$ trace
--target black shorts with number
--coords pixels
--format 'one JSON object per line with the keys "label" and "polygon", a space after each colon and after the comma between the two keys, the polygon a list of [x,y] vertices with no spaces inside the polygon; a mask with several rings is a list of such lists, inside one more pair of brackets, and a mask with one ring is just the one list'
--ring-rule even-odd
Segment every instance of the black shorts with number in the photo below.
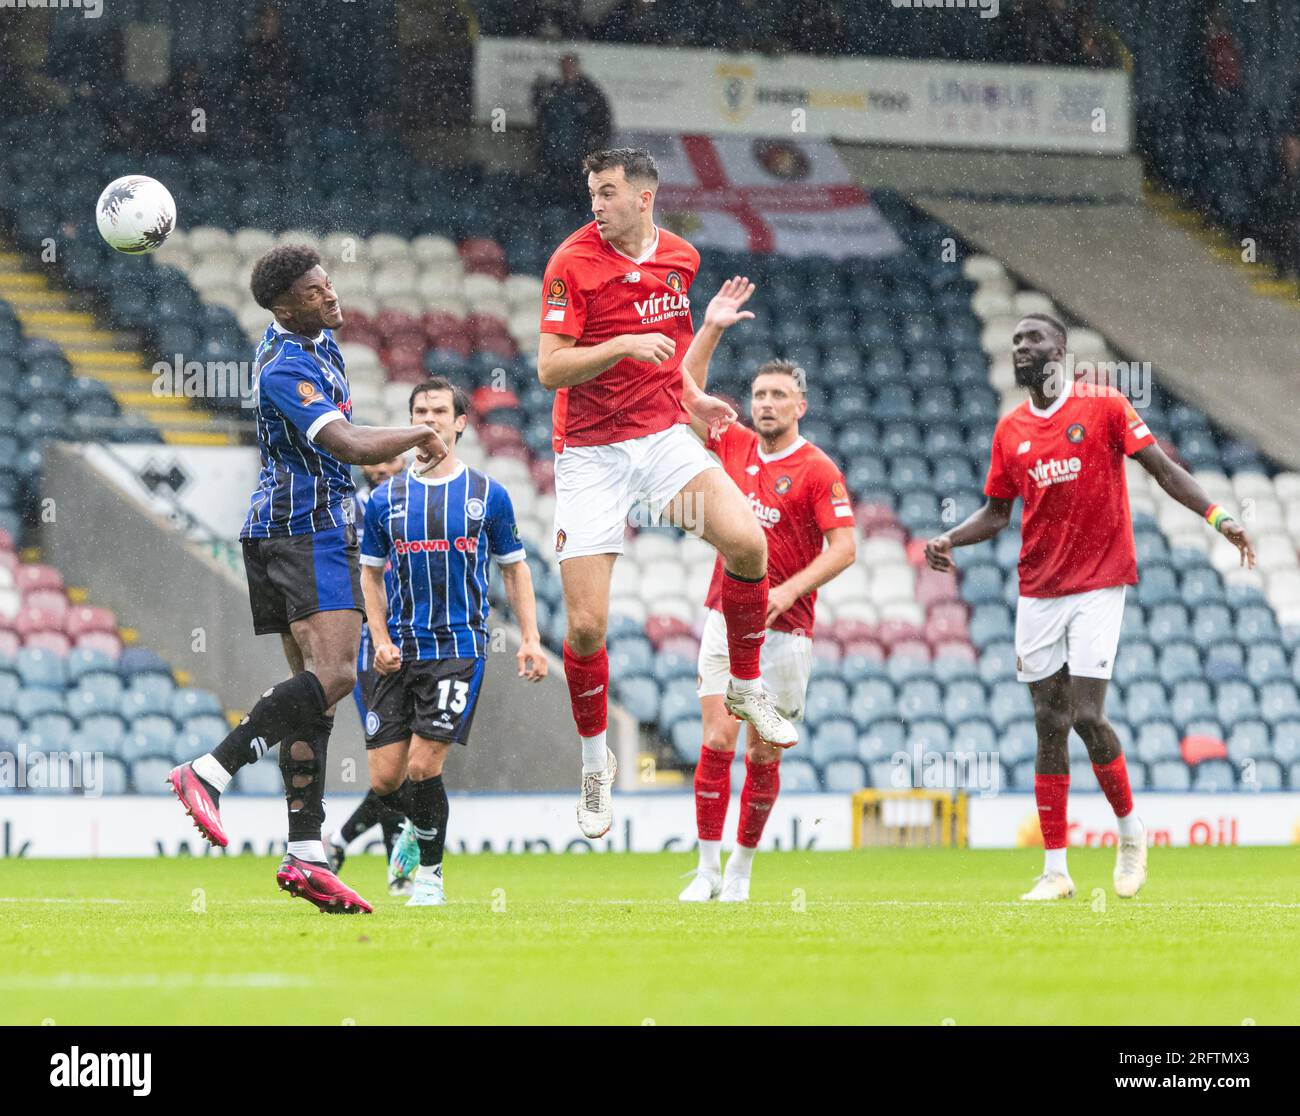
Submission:
{"label": "black shorts with number", "polygon": [[247,539],[242,542],[255,635],[289,633],[291,623],[322,611],[355,610],[365,614],[359,571],[359,543],[355,526],[347,524],[339,527],[302,535],[264,539]]}
{"label": "black shorts with number", "polygon": [[467,745],[486,664],[486,658],[456,658],[406,662],[393,674],[376,676],[365,724],[367,749],[405,740],[413,734],[429,739]]}

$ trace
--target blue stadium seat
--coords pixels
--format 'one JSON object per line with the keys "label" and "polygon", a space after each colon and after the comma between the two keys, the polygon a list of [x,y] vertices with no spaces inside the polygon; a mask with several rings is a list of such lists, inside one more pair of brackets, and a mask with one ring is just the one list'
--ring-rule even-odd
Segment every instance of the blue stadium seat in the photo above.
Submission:
{"label": "blue stadium seat", "polygon": [[[1274,725],[1272,732],[1272,750],[1274,758],[1286,765],[1300,761],[1300,720],[1288,720]],[[1294,782],[1290,784],[1293,789],[1300,789]]]}
{"label": "blue stadium seat", "polygon": [[15,667],[24,687],[52,689],[60,691],[64,689],[66,679],[65,660],[51,652],[40,648],[22,648],[15,659]]}
{"label": "blue stadium seat", "polygon": [[1199,793],[1225,792],[1234,790],[1236,784],[1235,771],[1231,763],[1224,760],[1206,760],[1196,766],[1193,773],[1192,790]]}
{"label": "blue stadium seat", "polygon": [[967,681],[973,682],[980,686],[981,694],[983,693],[983,687],[980,681],[978,661],[974,655],[968,656],[951,653],[939,653],[931,664],[934,678],[946,687],[956,682]]}
{"label": "blue stadium seat", "polygon": [[1279,681],[1265,684],[1259,689],[1259,706],[1261,718],[1270,723],[1278,723],[1300,717],[1300,698],[1297,694],[1297,686],[1289,681]]}
{"label": "blue stadium seat", "polygon": [[696,693],[693,679],[678,679],[665,687],[660,698],[659,706],[658,723],[662,731],[668,732],[677,720],[697,717],[699,713],[699,699]]}
{"label": "blue stadium seat", "polygon": [[838,758],[824,765],[822,772],[822,785],[827,792],[853,793],[867,785],[867,775],[865,766],[856,758]]}
{"label": "blue stadium seat", "polygon": [[910,680],[901,687],[897,697],[897,708],[899,716],[908,722],[937,715],[941,711],[942,695],[938,684],[931,679],[918,678]]}
{"label": "blue stadium seat", "polygon": [[1125,698],[1126,719],[1137,728],[1141,736],[1141,726],[1150,721],[1167,721],[1172,718],[1165,689],[1160,682],[1137,682],[1126,688]]}
{"label": "blue stadium seat", "polygon": [[1218,719],[1224,723],[1234,723],[1242,720],[1257,718],[1260,714],[1259,707],[1254,688],[1246,681],[1229,681],[1220,684],[1217,689],[1216,706]]}
{"label": "blue stadium seat", "polygon": [[120,753],[127,733],[126,723],[117,714],[93,714],[84,718],[79,725],[79,734],[83,742],[95,750],[114,755]]}
{"label": "blue stadium seat", "polygon": [[29,719],[26,725],[27,731],[31,736],[43,738],[47,747],[56,750],[62,750],[67,748],[75,733],[75,722],[64,712],[49,712],[40,714]]}
{"label": "blue stadium seat", "polygon": [[894,688],[888,680],[876,678],[860,682],[853,688],[848,705],[848,712],[860,728],[865,731],[867,727],[880,719],[894,717],[897,712]]}
{"label": "blue stadium seat", "polygon": [[1239,763],[1244,760],[1271,757],[1272,751],[1269,726],[1262,721],[1252,720],[1239,722],[1233,726],[1226,742],[1230,760]]}
{"label": "blue stadium seat", "polygon": [[642,676],[620,678],[615,681],[613,687],[616,698],[625,708],[629,714],[643,724],[652,723],[657,719],[660,701],[660,688],[653,678]]}
{"label": "blue stadium seat", "polygon": [[816,792],[821,790],[821,783],[814,765],[808,760],[786,755],[781,759],[781,788],[783,793],[797,793]]}
{"label": "blue stadium seat", "polygon": [[682,761],[693,764],[699,759],[703,738],[703,730],[702,719],[681,719],[674,724],[670,733],[670,739],[676,753]]}
{"label": "blue stadium seat", "polygon": [[1282,768],[1274,759],[1262,758],[1252,762],[1244,772],[1240,784],[1240,789],[1247,791],[1268,792],[1280,791],[1284,789],[1284,781]]}
{"label": "blue stadium seat", "polygon": [[933,717],[915,721],[909,726],[904,749],[913,754],[919,749],[922,753],[929,752],[948,753],[952,748],[951,729],[946,721]]}
{"label": "blue stadium seat", "polygon": [[655,652],[649,641],[644,638],[624,638],[611,645],[608,652],[611,678],[618,679],[636,675],[649,675],[653,669]]}
{"label": "blue stadium seat", "polygon": [[1245,677],[1245,654],[1241,645],[1234,641],[1221,641],[1213,644],[1206,650],[1205,656],[1204,673],[1207,680],[1218,683],[1227,679]]}
{"label": "blue stadium seat", "polygon": [[171,760],[157,756],[144,755],[130,760],[131,783],[133,792],[139,794],[162,795],[172,793],[167,777],[172,767]]}
{"label": "blue stadium seat", "polygon": [[906,729],[898,719],[881,719],[869,725],[859,737],[858,744],[858,754],[864,761],[871,762],[886,759],[904,748],[906,741]]}
{"label": "blue stadium seat", "polygon": [[840,661],[840,676],[850,687],[868,679],[878,679],[888,681],[885,677],[885,668],[883,659],[865,655],[847,655]]}
{"label": "blue stadium seat", "polygon": [[[171,692],[161,693],[152,688],[138,688],[133,686],[122,694],[118,708],[122,715],[129,720],[149,715],[170,717],[173,704]],[[147,677],[157,678],[161,676],[151,675]]]}
{"label": "blue stadium seat", "polygon": [[1154,647],[1144,639],[1136,639],[1126,643],[1121,643],[1114,667],[1113,680],[1115,684],[1125,687],[1139,680],[1149,681],[1160,678]]}
{"label": "blue stadium seat", "polygon": [[843,718],[851,715],[849,687],[839,677],[820,677],[812,680],[809,684],[804,713],[804,719],[809,725],[814,727],[831,718]]}
{"label": "blue stadium seat", "polygon": [[17,694],[13,703],[13,712],[26,723],[42,714],[51,713],[66,713],[65,697],[62,692],[48,689],[24,689]]}
{"label": "blue stadium seat", "polygon": [[971,641],[977,648],[982,649],[994,642],[1012,640],[1014,636],[1014,627],[1010,610],[1002,604],[977,605],[973,610],[969,627]]}
{"label": "blue stadium seat", "polygon": [[1033,791],[1035,786],[1035,761],[1032,757],[1010,765],[1011,777],[1011,784],[1017,791]]}
{"label": "blue stadium seat", "polygon": [[181,721],[180,734],[190,737],[190,743],[195,739],[201,742],[201,750],[208,751],[220,744],[230,732],[230,725],[224,716],[212,713],[200,713]]}
{"label": "blue stadium seat", "polygon": [[1169,704],[1170,714],[1175,724],[1185,732],[1187,725],[1195,721],[1208,719],[1215,715],[1215,703],[1208,683],[1199,680],[1181,682],[1173,688]]}
{"label": "blue stadium seat", "polygon": [[991,722],[983,718],[971,718],[962,721],[954,726],[952,736],[952,748],[956,751],[974,751],[990,753],[1000,751],[998,735]]}
{"label": "blue stadium seat", "polygon": [[982,680],[989,685],[1004,681],[1014,681],[1016,677],[1016,656],[1013,642],[1008,641],[993,643],[984,648],[979,658],[978,667]]}
{"label": "blue stadium seat", "polygon": [[655,656],[654,677],[661,685],[666,686],[675,680],[685,678],[694,679],[697,675],[697,659],[688,657],[669,651],[661,651]]}
{"label": "blue stadium seat", "polygon": [[946,687],[943,705],[943,711],[946,718],[954,724],[970,717],[983,717],[987,715],[987,703],[983,684],[977,681],[953,682]]}
{"label": "blue stadium seat", "polygon": [[1005,681],[994,684],[989,695],[988,714],[990,719],[999,730],[1003,730],[1014,721],[1033,717],[1033,705],[1027,686],[1018,682]]}
{"label": "blue stadium seat", "polygon": [[100,778],[99,792],[108,795],[119,795],[127,793],[129,789],[129,774],[127,766],[122,760],[114,756],[104,756],[102,763],[102,770]]}
{"label": "blue stadium seat", "polygon": [[1186,792],[1191,787],[1191,770],[1180,760],[1165,760],[1149,765],[1148,771],[1151,790],[1174,791]]}
{"label": "blue stadium seat", "polygon": [[74,649],[68,656],[66,662],[66,676],[69,684],[76,685],[86,674],[103,674],[116,675],[116,661],[104,651],[89,649]]}
{"label": "blue stadium seat", "polygon": [[176,689],[173,699],[170,714],[176,722],[183,723],[195,715],[202,714],[224,715],[220,700],[211,691],[190,687]]}
{"label": "blue stadium seat", "polygon": [[1159,677],[1167,687],[1186,681],[1193,680],[1199,681],[1205,678],[1200,653],[1194,643],[1180,641],[1167,644],[1162,647],[1159,658]]}
{"label": "blue stadium seat", "polygon": [[811,733],[809,755],[816,763],[821,764],[843,757],[856,757],[858,753],[858,731],[853,721],[843,717],[822,720]]}
{"label": "blue stadium seat", "polygon": [[230,790],[236,793],[255,795],[284,795],[284,780],[277,761],[267,756],[257,762],[246,766],[237,773],[230,785]]}
{"label": "blue stadium seat", "polygon": [[1153,644],[1160,645],[1191,638],[1192,628],[1187,609],[1179,604],[1164,604],[1152,609],[1146,618],[1145,629],[1146,636]]}
{"label": "blue stadium seat", "polygon": [[21,691],[23,684],[21,679],[15,671],[5,670],[0,670],[0,711],[11,712],[18,695]]}

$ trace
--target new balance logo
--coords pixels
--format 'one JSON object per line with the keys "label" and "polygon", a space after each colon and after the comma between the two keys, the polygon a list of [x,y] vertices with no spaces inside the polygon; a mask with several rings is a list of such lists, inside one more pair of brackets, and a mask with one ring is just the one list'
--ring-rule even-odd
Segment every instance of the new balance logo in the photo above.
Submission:
{"label": "new balance logo", "polygon": [[587,698],[596,696],[600,694],[604,691],[605,687],[604,684],[596,687],[578,695],[579,698]]}
{"label": "new balance logo", "polygon": [[641,275],[639,271],[632,271],[624,275],[623,280],[624,283],[640,283]]}
{"label": "new balance logo", "polygon": [[749,640],[761,640],[765,639],[765,631],[758,631],[760,632],[750,633],[742,637],[743,638]]}
{"label": "new balance logo", "polygon": [[697,797],[708,799],[716,799],[720,798],[720,792],[697,791]]}
{"label": "new balance logo", "polygon": [[1017,455],[1027,453],[1031,444],[1029,440],[1027,440],[1020,443],[1017,450]]}

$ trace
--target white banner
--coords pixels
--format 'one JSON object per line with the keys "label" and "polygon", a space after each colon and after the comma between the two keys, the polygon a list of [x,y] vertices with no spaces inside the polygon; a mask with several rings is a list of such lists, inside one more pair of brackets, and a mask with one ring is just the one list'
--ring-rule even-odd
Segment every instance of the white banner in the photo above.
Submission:
{"label": "white banner", "polygon": [[[614,827],[608,837],[595,842],[584,839],[576,828],[573,794],[451,794],[448,851],[454,854],[484,852],[559,852],[688,850],[697,842],[693,796],[688,793],[619,794]],[[160,796],[44,796],[0,794],[0,857],[134,857],[223,854],[198,837],[173,798]],[[848,848],[851,840],[851,803],[848,795],[787,794],[780,797],[766,826],[762,848]],[[222,798],[222,817],[232,843],[229,853],[281,854],[284,850],[286,818],[283,798],[232,794]],[[327,830],[339,827],[360,802],[360,797],[330,795],[327,801]],[[734,835],[740,800],[735,794],[727,829],[728,843]],[[377,828],[370,833],[371,852],[383,849]]]}
{"label": "white banner", "polygon": [[739,136],[661,135],[650,133],[622,133],[618,143],[645,147],[654,155],[662,177],[656,205],[663,223],[698,246],[794,256],[805,255],[880,257],[900,251],[902,242],[866,193],[855,181],[834,146],[827,140],[751,139]]}
{"label": "white banner", "polygon": [[134,444],[91,445],[79,447],[88,462],[125,493],[196,538],[237,539],[248,510],[251,493],[256,489],[260,470],[259,451],[248,446],[205,447]]}
{"label": "white banner", "polygon": [[963,147],[1110,154],[1126,153],[1131,147],[1130,79],[1122,70],[864,58],[771,57],[695,49],[603,44],[571,44],[484,37],[475,47],[475,115],[483,123],[532,124],[533,83],[558,77],[560,56],[576,52],[585,73],[605,92],[620,130],[835,138],[847,141],[929,147]]}
{"label": "white banner", "polygon": [[[1300,794],[1270,793],[1185,794],[1138,793],[1136,807],[1148,831],[1151,846],[1280,845],[1300,843]],[[969,802],[968,838],[971,848],[1042,847],[1042,840],[1033,795],[1007,794],[985,798],[972,796]],[[1071,792],[1068,804],[1068,839],[1071,846],[1092,847],[1117,845],[1118,835],[1114,814],[1103,794]]]}
{"label": "white banner", "polygon": [[[592,843],[577,833],[571,794],[451,794],[450,852],[457,854],[482,852],[644,852],[691,849],[696,841],[694,806],[690,793],[620,794],[610,837]],[[221,854],[197,837],[172,798],[159,796],[49,796],[0,794],[0,857],[135,857]],[[1141,794],[1138,806],[1153,846],[1284,845],[1300,843],[1300,794],[1185,794]],[[765,830],[762,848],[840,850],[851,847],[852,797],[846,794],[781,794]],[[1042,847],[1033,795],[1003,794],[969,799],[968,834],[971,848]],[[278,854],[284,852],[285,808],[281,798],[231,794],[222,800],[223,819],[232,839],[231,853]],[[1103,794],[1092,792],[1069,796],[1071,846],[1110,847],[1118,841],[1114,817]],[[359,796],[330,796],[327,803],[327,829],[337,828],[358,805]],[[729,843],[735,831],[740,795],[734,795],[725,831]],[[368,837],[370,852],[382,848],[377,828]]]}

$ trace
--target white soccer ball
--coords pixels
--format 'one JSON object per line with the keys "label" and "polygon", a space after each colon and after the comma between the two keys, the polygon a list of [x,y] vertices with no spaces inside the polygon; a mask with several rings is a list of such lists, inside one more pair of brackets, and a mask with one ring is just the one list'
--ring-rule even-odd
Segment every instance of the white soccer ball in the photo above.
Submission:
{"label": "white soccer ball", "polygon": [[146,254],[158,248],[174,230],[176,223],[176,207],[170,192],[157,180],[140,174],[120,177],[109,184],[99,197],[96,208],[96,218],[100,234],[113,249],[126,254]]}

